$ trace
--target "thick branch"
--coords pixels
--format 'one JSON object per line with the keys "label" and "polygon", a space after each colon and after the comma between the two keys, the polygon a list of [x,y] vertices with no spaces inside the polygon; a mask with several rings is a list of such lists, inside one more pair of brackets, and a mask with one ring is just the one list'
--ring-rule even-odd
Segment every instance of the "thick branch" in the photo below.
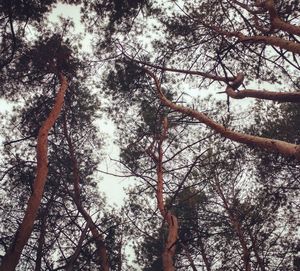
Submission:
{"label": "thick branch", "polygon": [[261,7],[267,10],[270,16],[270,21],[273,29],[278,29],[286,32],[290,34],[299,35],[300,35],[300,27],[295,25],[293,25],[284,21],[279,17],[276,9],[275,4],[273,0],[267,0],[257,3],[257,6]]}
{"label": "thick branch", "polygon": [[287,93],[281,92],[274,92],[263,90],[257,90],[247,89],[238,91],[234,91],[234,89],[230,87],[226,87],[226,93],[232,98],[236,99],[253,98],[269,100],[280,102],[287,102],[300,103],[300,93],[298,92],[285,92]]}
{"label": "thick branch", "polygon": [[227,129],[227,128],[208,117],[204,114],[193,109],[178,105],[167,99],[163,93],[158,79],[153,72],[147,69],[144,69],[149,76],[154,79],[157,92],[159,98],[162,103],[166,106],[176,111],[197,119],[208,126],[221,135],[228,139],[254,147],[258,147],[272,152],[277,152],[285,156],[294,157],[300,161],[300,146],[298,145],[289,143],[284,141],[261,137],[242,133]]}
{"label": "thick branch", "polygon": [[299,103],[300,101],[300,93],[298,92],[272,92],[263,90],[254,90],[248,89],[236,91],[243,82],[244,76],[243,74],[239,73],[234,81],[229,85],[227,87],[225,92],[231,97],[235,99],[252,98],[271,100],[281,102],[290,102]]}
{"label": "thick branch", "polygon": [[295,42],[280,38],[281,37],[269,36],[258,35],[254,36],[247,36],[237,31],[232,31],[234,32],[223,30],[216,26],[210,25],[206,23],[202,22],[203,25],[208,28],[221,35],[223,35],[227,37],[236,37],[239,42],[246,43],[262,43],[275,46],[288,51],[292,52],[296,54],[300,54],[300,44]]}
{"label": "thick branch", "polygon": [[68,84],[66,77],[60,73],[59,77],[61,85],[56,97],[54,105],[48,117],[39,130],[37,141],[37,162],[36,175],[33,186],[33,192],[28,201],[28,202],[24,217],[16,233],[14,240],[5,256],[4,257],[0,269],[0,271],[14,271],[19,261],[22,251],[28,240],[32,231],[34,222],[36,218],[42,197],[48,173],[48,161],[47,157],[48,151],[48,134],[51,128],[52,128],[60,113],[64,102],[64,95],[67,90]]}

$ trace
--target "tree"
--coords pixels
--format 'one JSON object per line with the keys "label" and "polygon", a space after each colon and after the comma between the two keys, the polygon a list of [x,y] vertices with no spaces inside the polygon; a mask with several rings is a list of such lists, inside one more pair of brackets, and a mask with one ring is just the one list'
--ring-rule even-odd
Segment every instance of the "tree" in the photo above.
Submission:
{"label": "tree", "polygon": [[[2,261],[2,268],[6,270],[14,270],[18,262],[25,244],[27,243],[33,230],[35,220],[40,213],[41,224],[40,225],[41,229],[40,236],[38,240],[37,255],[35,270],[40,270],[42,263],[43,250],[47,229],[47,224],[50,224],[46,217],[44,212],[48,213],[57,207],[53,200],[57,200],[57,188],[52,187],[53,191],[46,208],[38,213],[44,192],[46,177],[60,179],[55,171],[61,167],[60,162],[63,156],[67,159],[66,153],[60,151],[60,158],[58,154],[57,146],[51,142],[50,146],[52,161],[58,160],[57,168],[52,166],[49,176],[47,152],[48,146],[48,137],[51,135],[52,141],[62,141],[59,131],[64,131],[63,126],[65,127],[65,137],[69,147],[73,163],[73,169],[62,167],[62,169],[73,172],[73,180],[77,189],[79,185],[79,169],[76,160],[71,139],[67,131],[67,119],[63,121],[59,120],[59,114],[63,106],[65,93],[68,86],[66,77],[62,74],[63,72],[71,76],[75,72],[74,68],[78,64],[73,59],[68,62],[70,57],[69,50],[66,45],[61,45],[62,40],[58,35],[48,38],[45,43],[41,42],[37,43],[36,48],[31,49],[22,57],[17,64],[20,68],[18,70],[20,74],[29,66],[32,72],[30,74],[33,81],[37,78],[50,78],[44,86],[44,95],[40,96],[35,96],[33,100],[33,105],[27,112],[23,112],[23,117],[21,130],[23,134],[22,140],[11,141],[6,144],[9,145],[36,137],[38,141],[37,147],[38,151],[37,156],[37,176],[34,181],[29,179],[25,184],[30,186],[30,195],[29,200],[23,221],[20,226],[5,255]],[[80,103],[69,99],[75,95],[74,88],[81,86],[76,82],[69,85],[69,88],[73,89],[73,93],[67,96],[65,107],[69,105],[70,114],[70,122],[74,129],[78,128],[78,117],[86,119],[81,121],[81,127],[85,122],[89,129],[90,136],[95,137],[93,129],[91,125],[92,115],[96,108],[96,104],[84,104],[90,102],[91,97],[83,92],[81,96],[87,98]],[[104,253],[106,253],[103,242],[95,224],[81,203],[79,191],[75,189],[75,204],[84,216],[94,235],[99,240],[95,240],[102,255],[101,266],[108,271],[108,264],[103,261]],[[57,84],[56,74],[60,77],[62,85],[58,97],[54,98],[46,95],[53,94],[53,84]],[[74,104],[81,105],[81,109],[85,108],[85,113],[76,113]],[[64,194],[71,194],[67,187],[63,187]],[[49,134],[49,129],[55,126],[55,133]],[[36,119],[32,119],[32,112],[37,112]],[[72,258],[73,266],[76,258]],[[74,134],[77,138],[80,134]],[[67,173],[66,179],[70,178]],[[57,229],[56,234],[61,230]],[[53,78],[50,73],[54,73]],[[43,118],[47,119],[43,123]],[[25,201],[28,195],[25,195]],[[25,175],[22,173],[21,178]],[[66,204],[65,208],[69,209]],[[25,225],[27,227],[24,232]],[[54,183],[58,184],[56,180]]]}
{"label": "tree", "polygon": [[[151,83],[147,86],[140,74],[136,74],[133,81],[127,73],[135,64],[137,70],[150,76],[153,80],[154,84],[153,88],[161,104],[166,107],[166,111],[177,112],[206,124],[216,132],[231,140],[246,144],[252,147],[257,147],[289,157],[288,159],[298,159],[299,145],[282,141],[272,138],[258,137],[236,132],[225,125],[214,121],[201,112],[177,104],[178,100],[182,103],[180,99],[175,96],[176,91],[171,91],[171,87],[178,89],[179,80],[169,73],[182,73],[191,77],[200,76],[206,78],[199,84],[208,80],[222,82],[224,83],[224,93],[228,95],[228,108],[230,104],[230,97],[239,99],[249,97],[284,102],[298,102],[299,93],[279,92],[272,92],[256,90],[241,89],[244,84],[244,76],[237,68],[245,68],[252,73],[247,75],[250,78],[258,78],[267,82],[280,83],[282,79],[269,70],[280,71],[282,78],[289,80],[291,86],[298,86],[298,82],[294,80],[292,74],[298,70],[297,63],[297,27],[293,25],[293,20],[297,16],[298,10],[294,2],[276,3],[272,1],[257,1],[253,10],[246,4],[238,1],[216,1],[212,9],[212,3],[202,1],[200,7],[193,3],[188,3],[170,18],[162,7],[158,8],[156,14],[161,21],[167,34],[153,45],[159,52],[153,57],[148,55],[134,43],[127,45],[125,40],[117,45],[125,59],[125,67],[116,66],[116,74],[118,79],[114,81],[110,73],[109,82],[121,82],[129,78],[129,82],[123,90],[130,88],[131,83],[135,92],[131,92],[129,99],[137,96],[136,91],[143,87],[143,93],[151,92]],[[172,63],[176,65],[177,61],[187,66],[200,67],[205,64],[205,68],[209,67],[209,72],[203,71],[169,67],[166,63]],[[235,231],[239,232],[239,237],[241,244],[246,243],[238,226],[235,216],[230,214],[231,225],[235,225]],[[244,261],[246,270],[250,270],[249,250],[246,245],[242,245],[244,249]],[[134,173],[138,176],[137,169],[141,164],[128,161],[131,170],[135,167]],[[272,30],[269,34],[260,27],[261,22],[268,24]],[[200,50],[197,60],[193,51],[189,50],[193,46]],[[112,86],[113,96],[119,87],[118,83]],[[258,253],[256,253],[257,262],[262,262]],[[143,157],[142,151],[139,147],[139,154],[139,158]],[[292,65],[292,69],[288,71],[287,65]],[[283,64],[277,65],[279,58]],[[124,73],[123,78],[120,74],[123,68]],[[132,149],[127,155],[132,157]],[[292,12],[283,16],[287,10]],[[269,52],[268,46],[272,46],[272,50]],[[162,81],[165,86],[164,90],[161,86]],[[260,263],[260,269],[265,267]],[[214,18],[221,18],[214,22]],[[182,16],[176,16],[179,12]],[[288,55],[290,51],[294,55]],[[235,61],[235,67],[231,64]],[[128,60],[132,62],[127,65]],[[148,60],[152,58],[152,63]],[[156,75],[154,71],[161,75]],[[219,196],[223,194],[219,191]],[[227,203],[223,199],[223,204]]]}
{"label": "tree", "polygon": [[[2,270],[15,270],[18,263],[20,270],[95,270],[119,270],[130,269],[122,250],[129,241],[133,243],[137,257],[136,264],[144,270],[281,270],[297,268],[298,262],[297,224],[299,220],[297,213],[299,147],[297,128],[299,93],[299,1],[251,1],[233,0],[211,1],[178,1],[63,1],[69,3],[82,3],[82,20],[93,35],[94,55],[80,56],[78,41],[69,31],[70,23],[65,19],[55,33],[40,22],[56,1],[28,1],[4,2],[0,4],[2,32],[0,65],[3,97],[17,101],[23,97],[28,103],[13,116],[11,127],[18,121],[16,139],[7,131],[4,153],[6,160],[3,164],[4,195],[8,196],[11,191],[17,192],[1,209],[5,228],[1,229]],[[104,199],[95,192],[96,181],[94,175],[99,161],[92,150],[101,148],[102,143],[93,124],[98,111],[107,113],[118,127],[121,165],[125,176],[133,176],[140,181],[127,191],[131,196],[118,215],[115,210],[106,211]],[[252,115],[236,110],[235,102],[246,98],[255,98],[260,100],[252,109]],[[194,94],[199,87],[203,91],[212,91],[226,95],[227,99],[220,101]],[[42,32],[27,43],[26,24]],[[100,78],[90,78],[101,65],[106,65]],[[101,91],[96,96],[90,94],[94,88]],[[60,89],[59,99],[55,99],[56,89]],[[37,144],[37,166],[35,162],[35,144]]]}

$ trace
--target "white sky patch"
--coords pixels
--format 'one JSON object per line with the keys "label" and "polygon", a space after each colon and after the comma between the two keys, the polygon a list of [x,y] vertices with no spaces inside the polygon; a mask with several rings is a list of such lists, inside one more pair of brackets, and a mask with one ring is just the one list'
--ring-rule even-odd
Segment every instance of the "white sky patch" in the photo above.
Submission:
{"label": "white sky patch", "polygon": [[60,3],[56,5],[55,6],[48,18],[50,21],[57,22],[59,19],[59,17],[67,18],[71,18],[73,20],[75,27],[75,31],[78,33],[83,33],[84,31],[84,27],[80,21],[80,6],[76,5],[62,4]]}
{"label": "white sky patch", "polygon": [[6,113],[11,112],[11,111],[13,108],[13,104],[8,102],[4,99],[0,98],[0,113]]}
{"label": "white sky patch", "polygon": [[92,36],[88,33],[85,33],[85,28],[80,19],[81,16],[80,11],[81,7],[82,6],[78,5],[62,4],[60,3],[55,5],[52,11],[49,15],[48,18],[50,22],[55,23],[59,22],[60,18],[61,17],[67,19],[71,19],[74,24],[74,29],[71,29],[75,32],[71,34],[81,35],[82,36],[81,40],[82,44],[82,50],[86,52],[90,52],[92,51],[91,46],[91,40]]}
{"label": "white sky patch", "polygon": [[[124,201],[125,193],[124,188],[131,184],[134,178],[128,178],[120,177],[116,176],[118,175],[122,176],[121,169],[121,164],[115,161],[119,159],[120,149],[114,142],[116,129],[115,125],[108,119],[99,119],[96,123],[102,133],[104,133],[104,141],[106,145],[104,149],[105,155],[103,160],[98,167],[99,173],[103,179],[101,181],[99,185],[100,190],[106,194],[107,200],[109,204],[113,204],[120,207]],[[106,172],[107,174],[103,173]]]}

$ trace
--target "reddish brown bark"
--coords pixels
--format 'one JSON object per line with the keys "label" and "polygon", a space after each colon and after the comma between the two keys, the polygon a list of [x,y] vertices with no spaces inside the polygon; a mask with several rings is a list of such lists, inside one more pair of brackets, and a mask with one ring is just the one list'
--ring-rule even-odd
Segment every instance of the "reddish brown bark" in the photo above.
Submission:
{"label": "reddish brown bark", "polygon": [[[163,268],[164,271],[175,271],[174,263],[173,259],[175,255],[176,244],[178,237],[178,224],[177,217],[170,212],[170,211],[165,208],[163,194],[163,188],[164,184],[163,175],[163,150],[162,145],[167,135],[168,123],[167,118],[163,118],[163,129],[162,133],[159,138],[158,147],[158,156],[156,160],[157,184],[156,196],[157,198],[157,205],[160,212],[164,220],[168,225],[168,234],[164,249],[162,254]],[[151,158],[156,156],[152,153]],[[152,152],[149,149],[148,152]]]}
{"label": "reddish brown bark", "polygon": [[62,74],[59,75],[60,83],[60,88],[57,94],[54,105],[48,117],[44,122],[39,130],[37,141],[37,162],[36,175],[33,186],[33,191],[28,201],[28,202],[24,217],[17,231],[13,242],[3,259],[0,269],[0,271],[11,271],[15,270],[20,258],[22,251],[28,240],[32,231],[33,227],[41,201],[48,172],[48,161],[47,157],[48,149],[48,134],[51,128],[52,128],[60,113],[64,102],[64,95],[67,90],[68,84],[66,77]]}
{"label": "reddish brown bark", "polygon": [[80,178],[79,169],[72,141],[67,129],[66,118],[64,118],[64,134],[68,143],[69,151],[71,158],[73,169],[73,179],[74,193],[73,198],[77,208],[88,224],[96,244],[99,259],[101,267],[101,270],[105,271],[109,271],[109,262],[106,247],[103,238],[93,220],[87,211],[86,211],[81,202],[80,191]]}
{"label": "reddish brown bark", "polygon": [[275,4],[273,0],[266,0],[262,1],[255,1],[257,2],[256,5],[268,11],[268,12],[270,16],[270,21],[272,29],[278,29],[286,32],[290,34],[299,35],[300,35],[300,27],[295,25],[293,25],[284,21],[279,17],[276,9]]}
{"label": "reddish brown bark", "polygon": [[236,99],[253,98],[268,100],[270,100],[280,102],[287,102],[300,103],[300,93],[298,92],[285,92],[287,93],[279,92],[274,92],[262,90],[256,90],[248,89],[237,91],[230,87],[226,87],[226,93],[232,98]]}
{"label": "reddish brown bark", "polygon": [[241,34],[243,33],[232,32],[232,33],[227,36],[232,36],[237,37],[240,42],[244,43],[248,43],[252,42],[257,43],[261,43],[274,46],[292,52],[296,54],[300,54],[300,44],[295,42],[274,36],[264,36],[260,35],[254,36],[248,36]]}
{"label": "reddish brown bark", "polygon": [[197,119],[201,122],[205,124],[224,137],[239,143],[246,144],[250,146],[257,147],[264,149],[268,151],[277,152],[285,156],[294,157],[300,161],[300,146],[298,145],[279,140],[272,139],[263,137],[255,136],[243,133],[233,131],[214,121],[208,117],[204,114],[193,109],[178,105],[167,99],[162,90],[158,79],[153,72],[149,70],[144,68],[145,72],[154,79],[157,92],[158,96],[161,102],[166,106],[176,111]]}
{"label": "reddish brown bark", "polygon": [[272,92],[263,90],[241,90],[237,91],[237,90],[242,84],[244,79],[244,75],[240,72],[233,81],[227,87],[225,91],[230,97],[237,99],[241,99],[250,97],[251,98],[263,99],[267,100],[271,100],[279,102],[290,102],[299,103],[300,101],[300,93],[298,92]]}
{"label": "reddish brown bark", "polygon": [[294,53],[296,54],[300,54],[300,45],[299,43],[288,40],[275,36],[266,36],[262,35],[248,36],[243,34],[243,33],[236,31],[230,31],[224,30],[216,26],[212,25],[210,25],[202,21],[201,23],[206,27],[219,34],[228,37],[233,37],[237,38],[238,41],[244,43],[251,43],[249,42],[258,43],[263,43],[269,45],[270,45],[281,48]]}

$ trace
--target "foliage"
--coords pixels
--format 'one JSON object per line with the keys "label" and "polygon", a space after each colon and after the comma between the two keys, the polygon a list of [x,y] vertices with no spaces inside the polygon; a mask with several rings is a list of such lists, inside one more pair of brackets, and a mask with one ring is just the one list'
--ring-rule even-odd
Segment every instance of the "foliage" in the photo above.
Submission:
{"label": "foliage", "polygon": [[[174,262],[175,270],[296,270],[299,266],[299,244],[297,233],[299,222],[299,159],[295,156],[284,156],[270,148],[266,151],[253,144],[243,145],[224,135],[229,131],[233,134],[237,131],[268,138],[290,143],[299,148],[299,107],[297,103],[270,103],[260,100],[244,111],[237,106],[228,89],[237,94],[246,90],[266,92],[263,88],[282,91],[282,95],[299,91],[299,1],[247,1],[241,0],[161,1],[133,0],[129,1],[67,0],[24,1],[19,0],[0,2],[0,65],[1,97],[17,102],[2,132],[4,144],[1,163],[0,256],[2,260],[13,245],[29,199],[35,193],[33,184],[37,168],[36,144],[39,131],[54,105],[61,74],[66,76],[69,84],[62,111],[48,137],[48,175],[42,199],[32,232],[18,264],[18,270],[97,270],[105,265],[100,258],[99,240],[107,254],[110,270],[163,270],[163,254],[169,228],[157,207],[158,153],[162,143],[163,194],[167,211],[178,218],[179,225]],[[97,172],[106,140],[94,123],[104,114],[117,125],[120,167],[125,176],[132,176],[134,180],[120,211],[108,206],[104,196],[98,191],[99,179]],[[57,2],[81,5],[81,19],[89,33],[93,35],[93,54],[81,52],[81,40],[72,33],[72,22],[63,18],[54,29],[47,28],[47,16]],[[199,112],[222,126],[222,132],[208,128],[206,122],[168,106],[163,97],[177,106],[188,107],[189,112]],[[130,251],[133,247],[135,257],[132,267]],[[217,99],[216,90],[228,99]],[[241,72],[245,78],[237,84]],[[101,77],[96,76],[101,65]]]}

